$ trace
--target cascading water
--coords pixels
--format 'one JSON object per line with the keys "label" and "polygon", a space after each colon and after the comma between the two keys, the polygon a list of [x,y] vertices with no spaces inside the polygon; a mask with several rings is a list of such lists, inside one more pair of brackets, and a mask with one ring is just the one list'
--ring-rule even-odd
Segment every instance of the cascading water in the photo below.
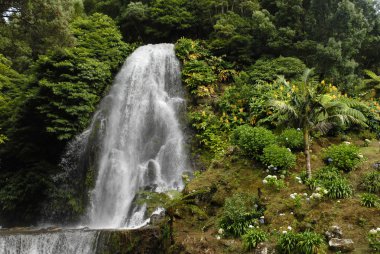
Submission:
{"label": "cascading water", "polygon": [[[183,147],[184,140],[179,119],[185,103],[183,97],[180,73],[180,65],[174,51],[174,44],[159,44],[143,46],[139,48],[127,59],[118,75],[109,93],[102,101],[92,120],[90,127],[72,142],[62,163],[66,168],[68,176],[73,168],[85,171],[92,170],[96,177],[96,181],[90,195],[87,214],[83,220],[82,224],[94,229],[117,228],[132,228],[139,227],[145,224],[149,216],[144,205],[139,205],[134,202],[139,191],[146,190],[159,192],[183,188],[182,174],[189,170],[187,157]],[[13,236],[0,236],[0,250],[9,253],[94,253],[93,248],[96,234],[81,230],[76,233],[70,231],[57,234],[20,234]],[[62,244],[68,239],[68,235],[76,234],[77,244],[72,245]],[[58,246],[67,246],[62,249],[51,247],[46,241]]]}
{"label": "cascading water", "polygon": [[163,191],[173,189],[182,188],[181,176],[187,168],[187,161],[183,146],[183,138],[178,119],[178,113],[184,103],[180,79],[180,65],[175,55],[173,45],[169,44],[141,46],[129,57],[119,74],[109,94],[103,101],[98,112],[95,116],[88,136],[97,136],[96,140],[102,144],[100,149],[98,161],[98,175],[95,186],[91,194],[91,204],[88,214],[90,227],[101,228],[135,227],[144,223],[145,206],[134,206],[133,201],[138,191],[147,188],[154,191]]}

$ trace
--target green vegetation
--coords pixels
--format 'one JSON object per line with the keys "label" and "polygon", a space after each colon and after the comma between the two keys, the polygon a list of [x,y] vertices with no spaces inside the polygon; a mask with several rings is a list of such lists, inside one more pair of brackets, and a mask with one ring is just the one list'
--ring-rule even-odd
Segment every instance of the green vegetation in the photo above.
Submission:
{"label": "green vegetation", "polygon": [[[314,1],[250,0],[153,0],[149,1],[95,0],[25,0],[5,0],[0,6],[0,166],[0,226],[32,225],[44,216],[46,199],[56,215],[68,214],[73,221],[84,213],[88,199],[87,192],[93,185],[96,173],[92,165],[73,181],[65,181],[66,190],[58,190],[53,177],[62,172],[58,165],[64,149],[73,137],[85,129],[100,100],[107,92],[120,65],[137,45],[162,42],[175,43],[176,54],[182,65],[182,80],[187,92],[187,133],[191,139],[188,143],[196,176],[190,179],[183,193],[142,193],[151,208],[164,206],[169,217],[171,239],[191,253],[201,253],[207,248],[216,253],[240,253],[242,248],[251,251],[261,242],[276,246],[281,253],[324,253],[326,244],[321,236],[331,224],[339,223],[363,253],[379,250],[379,232],[368,234],[368,242],[362,239],[373,228],[378,228],[379,179],[379,163],[380,113],[379,83],[380,67],[380,6],[377,1],[349,0]],[[79,189],[75,196],[70,190]]]}
{"label": "green vegetation", "polygon": [[325,247],[324,244],[323,236],[312,232],[295,233],[291,232],[284,232],[279,238],[278,245],[278,249],[280,253],[288,253],[311,254],[322,253]]}
{"label": "green vegetation", "polygon": [[364,175],[361,183],[361,187],[365,190],[372,193],[380,193],[380,172],[378,171],[372,171],[374,172],[369,172]]}
{"label": "green vegetation", "polygon": [[342,143],[344,144],[337,145],[333,145],[326,149],[325,153],[323,155],[323,159],[327,161],[330,165],[346,172],[348,172],[356,168],[361,161],[363,156],[359,152],[359,148],[354,145],[348,144]]}
{"label": "green vegetation", "polygon": [[370,193],[364,193],[361,197],[361,202],[362,206],[369,207],[379,207],[380,203],[380,199],[377,195]]}
{"label": "green vegetation", "polygon": [[270,165],[278,170],[288,170],[292,168],[296,165],[296,156],[291,153],[287,148],[278,146],[279,145],[274,144],[273,145],[269,145],[264,148],[263,150],[263,154],[261,158],[262,163],[267,166],[269,167]]}
{"label": "green vegetation", "polygon": [[239,236],[244,235],[250,227],[252,227],[258,224],[258,220],[262,215],[263,209],[256,197],[245,194],[238,193],[229,198],[227,198],[224,205],[223,210],[222,216],[219,222],[220,227],[225,230],[226,235]]}
{"label": "green vegetation", "polygon": [[263,152],[264,148],[275,143],[276,139],[275,135],[269,130],[262,127],[253,127],[246,125],[240,126],[235,129],[233,133],[233,142],[241,148],[245,154],[251,157],[255,158],[259,158]]}
{"label": "green vegetation", "polygon": [[302,150],[304,146],[304,142],[302,132],[299,128],[298,130],[291,128],[284,130],[278,138],[279,143],[284,146],[293,150],[299,151],[297,150]]}
{"label": "green vegetation", "polygon": [[262,230],[261,229],[252,227],[253,228],[248,229],[246,233],[242,236],[243,244],[244,248],[249,251],[255,248],[258,244],[267,240],[268,239],[268,235]]}

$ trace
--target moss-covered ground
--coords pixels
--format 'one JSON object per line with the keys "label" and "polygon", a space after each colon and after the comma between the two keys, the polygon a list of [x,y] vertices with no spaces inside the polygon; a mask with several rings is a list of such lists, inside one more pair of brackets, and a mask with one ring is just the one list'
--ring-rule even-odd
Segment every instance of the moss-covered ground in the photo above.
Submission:
{"label": "moss-covered ground", "polygon": [[[207,170],[195,174],[194,178],[187,185],[185,191],[190,192],[197,190],[208,190],[198,200],[198,205],[207,212],[208,218],[201,218],[191,214],[182,213],[175,221],[175,235],[176,247],[175,252],[180,253],[245,253],[240,239],[224,237],[218,239],[218,221],[221,215],[225,199],[239,192],[250,193],[256,195],[261,191],[261,198],[266,205],[265,218],[265,224],[261,227],[271,234],[270,243],[276,245],[276,236],[291,226],[292,230],[299,231],[311,230],[323,234],[331,225],[337,225],[341,227],[345,238],[351,238],[355,244],[355,249],[353,253],[370,253],[367,237],[369,230],[380,226],[380,208],[368,208],[361,205],[360,200],[360,194],[364,192],[359,187],[363,174],[373,170],[373,164],[380,161],[380,151],[379,142],[374,140],[366,148],[362,140],[353,138],[352,142],[359,146],[365,159],[358,168],[346,174],[354,190],[352,197],[345,199],[333,199],[325,198],[320,201],[309,201],[304,200],[298,205],[288,196],[293,193],[305,193],[309,195],[313,192],[304,184],[299,183],[295,177],[304,171],[304,157],[301,151],[297,156],[297,167],[289,172],[285,179],[286,187],[278,191],[271,189],[263,184],[262,180],[268,174],[262,165],[240,155],[238,151],[232,151],[221,159],[206,162]],[[312,148],[312,166],[315,171],[324,165],[321,154],[323,148],[328,146],[332,143],[339,143],[341,140],[324,138],[314,141]]]}

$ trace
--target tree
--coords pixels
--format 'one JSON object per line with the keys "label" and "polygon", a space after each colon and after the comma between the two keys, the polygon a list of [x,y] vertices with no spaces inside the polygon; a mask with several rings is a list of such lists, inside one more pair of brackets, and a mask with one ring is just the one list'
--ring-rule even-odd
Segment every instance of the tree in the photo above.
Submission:
{"label": "tree", "polygon": [[193,192],[189,194],[184,194],[178,191],[173,190],[166,192],[161,193],[151,192],[144,192],[140,193],[139,203],[142,204],[147,203],[148,208],[151,212],[160,207],[164,209],[166,214],[169,218],[170,238],[172,244],[174,243],[173,234],[173,225],[175,216],[177,215],[179,210],[184,210],[188,209],[193,213],[202,216],[206,216],[205,212],[196,205],[194,203],[194,198],[202,192],[202,191]]}
{"label": "tree", "polygon": [[308,178],[311,178],[310,141],[310,135],[312,131],[316,130],[324,134],[335,125],[346,125],[352,123],[358,124],[366,126],[366,117],[358,110],[354,107],[363,106],[360,102],[341,96],[336,87],[332,86],[327,86],[324,81],[320,83],[311,77],[312,70],[307,69],[302,78],[302,82],[292,86],[282,78],[281,81],[285,89],[289,90],[288,97],[280,99],[273,99],[268,103],[275,111],[275,113],[281,121],[298,128],[302,128],[305,146],[304,151],[306,158],[306,167]]}
{"label": "tree", "polygon": [[39,58],[36,70],[39,88],[37,109],[44,120],[47,132],[52,134],[59,140],[68,140],[81,131],[86,127],[97,104],[103,95],[103,93],[112,81],[112,76],[124,60],[129,50],[126,43],[122,41],[121,35],[112,19],[102,14],[97,13],[86,18],[80,18],[74,21],[71,26],[72,32],[76,39],[76,43],[75,47],[54,50]]}
{"label": "tree", "polygon": [[380,88],[380,76],[375,74],[375,73],[369,70],[364,70],[365,74],[370,78],[364,80],[364,84],[366,85],[366,89],[368,89],[368,87],[375,90],[376,95],[379,96]]}

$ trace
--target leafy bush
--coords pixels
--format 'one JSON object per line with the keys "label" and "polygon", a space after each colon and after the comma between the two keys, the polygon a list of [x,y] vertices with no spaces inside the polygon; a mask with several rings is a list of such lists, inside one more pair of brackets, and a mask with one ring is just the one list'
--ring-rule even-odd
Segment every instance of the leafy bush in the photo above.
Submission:
{"label": "leafy bush", "polygon": [[256,197],[246,194],[236,194],[231,197],[226,199],[224,206],[223,212],[221,218],[219,222],[220,227],[225,230],[226,235],[241,236],[246,232],[250,225],[254,225],[259,217],[263,215],[263,208],[259,203]]}
{"label": "leafy bush", "polygon": [[291,128],[289,129],[284,130],[278,138],[278,140],[280,144],[293,150],[299,150],[303,149],[304,145],[303,134],[300,130],[296,130],[296,129]]}
{"label": "leafy bush", "polygon": [[239,85],[229,87],[218,100],[218,105],[221,111],[223,111],[223,115],[222,117],[224,121],[227,120],[232,124],[237,123],[235,124],[241,125],[248,122],[250,116],[249,107],[249,103],[255,95],[255,90],[253,86],[244,84],[237,86]]}
{"label": "leafy bush", "polygon": [[360,187],[361,185],[361,188],[369,192],[374,193],[379,193],[380,191],[380,172],[376,171],[375,171],[365,174],[363,178]]}
{"label": "leafy bush", "polygon": [[309,232],[305,231],[307,232],[299,233],[287,232],[281,235],[278,242],[277,246],[280,253],[289,254],[314,254],[321,253],[325,247],[323,238],[319,233]]}
{"label": "leafy bush", "polygon": [[342,143],[344,144],[337,145],[333,145],[326,149],[323,155],[324,160],[328,161],[331,165],[341,170],[348,172],[354,169],[361,161],[359,150],[359,148],[354,145]]}
{"label": "leafy bush", "polygon": [[263,151],[264,147],[275,143],[276,139],[275,135],[269,130],[262,127],[252,127],[247,125],[243,125],[238,127],[234,130],[232,140],[234,144],[239,146],[248,156],[251,156],[257,159],[259,158]]}
{"label": "leafy bush", "polygon": [[352,195],[353,191],[348,180],[344,178],[338,178],[336,179],[323,181],[322,184],[326,189],[328,191],[327,196],[334,199],[341,199],[350,197]]}
{"label": "leafy bush", "polygon": [[296,79],[300,77],[303,73],[306,68],[306,66],[302,61],[297,58],[289,57],[281,57],[273,59],[268,59],[262,58],[256,61],[256,63],[250,67],[247,72],[248,72],[251,82],[255,83],[259,81],[272,81],[276,79],[278,75],[282,75],[289,79]]}
{"label": "leafy bush", "polygon": [[283,188],[285,187],[285,183],[283,179],[277,179],[277,176],[273,175],[267,175],[263,180],[263,184],[264,184],[268,186],[273,188],[278,191]]}
{"label": "leafy bush", "polygon": [[266,232],[259,228],[253,228],[255,227],[248,229],[246,233],[242,236],[244,250],[245,249],[249,251],[255,248],[259,243],[267,240],[268,238],[268,236]]}
{"label": "leafy bush", "polygon": [[269,166],[271,165],[278,168],[280,170],[287,170],[295,166],[296,164],[296,156],[290,152],[287,148],[278,146],[279,145],[273,144],[272,145],[266,146],[263,150],[263,155],[261,156],[261,160],[263,164]]}
{"label": "leafy bush", "polygon": [[220,134],[221,124],[219,120],[215,115],[210,107],[206,107],[202,110],[192,111],[188,114],[189,121],[193,129],[195,129],[196,133],[195,137],[201,147],[205,148],[213,153],[217,156],[223,154],[226,147],[226,143],[223,140]]}
{"label": "leafy bush", "polygon": [[371,208],[372,207],[378,207],[380,203],[380,201],[379,197],[375,194],[370,193],[366,193],[362,195],[361,196],[361,205],[367,207]]}
{"label": "leafy bush", "polygon": [[218,79],[212,68],[208,63],[202,60],[191,60],[185,64],[182,70],[183,80],[186,86],[190,91],[190,93],[200,95],[200,90],[198,89],[202,86],[205,87],[214,83]]}
{"label": "leafy bush", "polygon": [[340,172],[336,168],[329,166],[323,168],[316,173],[314,178],[306,182],[313,189],[318,186],[322,186],[328,191],[327,196],[330,198],[338,199],[347,198],[351,196],[353,192],[352,188],[348,180],[343,177]]}
{"label": "leafy bush", "polygon": [[369,231],[368,238],[370,248],[375,251],[380,251],[380,228],[376,228],[378,229],[372,229]]}

